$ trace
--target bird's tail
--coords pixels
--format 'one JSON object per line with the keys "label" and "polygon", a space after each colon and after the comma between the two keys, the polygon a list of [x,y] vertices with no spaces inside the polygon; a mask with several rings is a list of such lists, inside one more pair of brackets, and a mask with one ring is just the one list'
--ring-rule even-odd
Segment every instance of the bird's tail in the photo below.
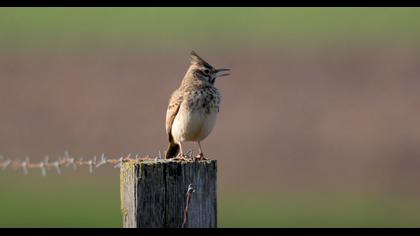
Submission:
{"label": "bird's tail", "polygon": [[170,142],[167,149],[165,157],[165,159],[169,159],[173,158],[177,156],[180,150],[180,146],[178,144],[171,142]]}

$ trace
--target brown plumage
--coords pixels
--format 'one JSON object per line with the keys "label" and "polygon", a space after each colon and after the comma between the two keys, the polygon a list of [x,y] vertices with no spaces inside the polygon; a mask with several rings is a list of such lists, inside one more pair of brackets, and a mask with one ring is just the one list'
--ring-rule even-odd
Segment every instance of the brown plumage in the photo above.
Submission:
{"label": "brown plumage", "polygon": [[219,110],[220,98],[220,93],[214,85],[216,78],[229,75],[223,72],[229,69],[216,69],[200,57],[193,51],[191,54],[191,64],[184,77],[179,88],[172,93],[167,110],[166,117],[166,131],[169,143],[165,158],[167,159],[176,157],[180,150],[181,154],[181,159],[185,159],[182,147],[182,142],[193,141],[198,143],[199,147],[199,152],[198,159],[205,158],[202,151],[200,141],[207,137],[214,125]]}
{"label": "brown plumage", "polygon": [[168,136],[169,142],[165,158],[168,159],[174,157],[179,154],[179,149],[180,149],[179,145],[175,143],[171,133],[172,124],[177,114],[180,107],[180,105],[182,101],[182,95],[180,95],[180,91],[179,90],[175,90],[171,96],[168,107],[166,115],[166,132]]}

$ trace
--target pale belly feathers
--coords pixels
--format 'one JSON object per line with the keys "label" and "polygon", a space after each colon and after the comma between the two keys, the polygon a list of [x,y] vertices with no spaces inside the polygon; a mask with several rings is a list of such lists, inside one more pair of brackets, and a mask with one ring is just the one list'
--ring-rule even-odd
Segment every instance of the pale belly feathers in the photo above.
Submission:
{"label": "pale belly feathers", "polygon": [[213,128],[217,119],[218,111],[218,107],[212,107],[207,114],[206,109],[199,109],[192,111],[190,111],[181,105],[180,109],[174,120],[171,131],[173,137],[175,142],[194,141],[201,141],[209,135]]}

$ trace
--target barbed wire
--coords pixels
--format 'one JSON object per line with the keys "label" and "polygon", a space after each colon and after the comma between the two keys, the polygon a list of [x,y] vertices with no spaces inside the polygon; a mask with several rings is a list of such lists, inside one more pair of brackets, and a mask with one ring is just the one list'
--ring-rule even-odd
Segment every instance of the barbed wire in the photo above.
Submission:
{"label": "barbed wire", "polygon": [[184,210],[183,218],[183,222],[181,227],[184,228],[185,228],[188,223],[189,205],[191,200],[192,194],[193,192],[194,194],[195,190],[192,184],[189,184],[186,195],[186,204]]}
{"label": "barbed wire", "polygon": [[23,160],[19,160],[7,159],[4,156],[0,155],[0,170],[4,171],[9,168],[15,170],[22,170],[23,174],[28,175],[30,169],[39,169],[42,176],[46,176],[51,169],[55,169],[56,174],[62,174],[62,167],[66,168],[71,166],[75,170],[81,166],[89,166],[89,173],[92,174],[94,169],[107,164],[113,165],[114,168],[120,168],[123,162],[134,161],[147,161],[163,159],[162,155],[160,151],[156,157],[151,157],[148,155],[142,157],[141,158],[139,154],[135,154],[133,158],[131,152],[127,155],[116,158],[107,158],[103,152],[98,161],[96,155],[91,159],[87,159],[87,160],[82,157],[78,158],[72,157],[69,155],[68,151],[64,151],[64,156],[59,156],[57,160],[50,161],[49,156],[45,156],[44,161],[35,162],[31,162],[29,157],[27,157]]}

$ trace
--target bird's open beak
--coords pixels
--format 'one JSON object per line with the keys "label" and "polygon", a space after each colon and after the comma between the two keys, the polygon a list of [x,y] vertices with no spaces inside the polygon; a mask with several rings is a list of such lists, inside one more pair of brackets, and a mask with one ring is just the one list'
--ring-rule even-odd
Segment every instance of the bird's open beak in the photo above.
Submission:
{"label": "bird's open beak", "polygon": [[225,73],[226,71],[230,71],[230,69],[216,69],[216,78],[224,76],[226,76],[230,75],[229,73]]}

